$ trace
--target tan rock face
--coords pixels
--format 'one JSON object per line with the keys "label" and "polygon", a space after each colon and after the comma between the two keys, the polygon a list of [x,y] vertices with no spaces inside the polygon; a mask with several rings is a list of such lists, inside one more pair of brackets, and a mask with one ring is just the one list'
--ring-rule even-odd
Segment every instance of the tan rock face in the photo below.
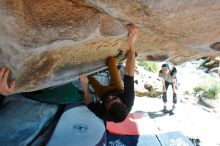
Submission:
{"label": "tan rock face", "polygon": [[203,56],[213,55],[218,56],[220,55],[218,44],[213,48],[213,44],[220,41],[220,1],[216,0],[196,0],[188,1],[170,0],[166,1],[158,0],[137,1],[117,0],[112,1],[106,0],[39,0],[0,0],[0,66],[8,66],[12,71],[10,78],[15,78],[17,87],[15,92],[31,91],[65,83],[73,80],[77,78],[80,72],[90,72],[104,67],[106,57],[117,54],[119,49],[126,51],[127,47],[127,33],[126,24],[132,22],[138,26],[139,34],[137,45],[138,60],[152,60],[157,61],[168,60],[176,63],[180,63]]}

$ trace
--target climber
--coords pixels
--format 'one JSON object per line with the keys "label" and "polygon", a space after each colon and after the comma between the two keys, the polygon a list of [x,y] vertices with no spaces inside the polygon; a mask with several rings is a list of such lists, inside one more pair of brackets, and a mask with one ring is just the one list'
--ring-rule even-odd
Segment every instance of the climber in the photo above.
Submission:
{"label": "climber", "polygon": [[[101,85],[94,77],[83,74],[80,75],[80,79],[84,94],[84,101],[87,106],[90,110],[96,114],[96,116],[97,116],[105,121],[122,122],[127,116],[131,109],[133,105],[135,96],[134,91],[134,81],[135,59],[135,54],[136,48],[135,44],[137,37],[137,30],[135,25],[133,24],[129,24],[128,27],[129,34],[128,35],[128,43],[129,47],[127,57],[125,70],[124,77],[123,81],[121,80],[119,70],[118,72],[117,65],[117,61],[118,61],[116,57],[111,57],[107,58],[107,64],[109,69],[110,75],[110,82],[108,86]],[[95,93],[99,100],[98,101],[100,102],[93,102],[88,87],[90,83],[94,89]]]}

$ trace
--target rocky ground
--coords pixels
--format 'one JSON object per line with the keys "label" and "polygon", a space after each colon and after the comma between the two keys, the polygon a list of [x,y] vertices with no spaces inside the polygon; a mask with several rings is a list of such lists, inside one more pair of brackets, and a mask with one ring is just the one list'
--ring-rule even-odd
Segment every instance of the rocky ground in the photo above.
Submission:
{"label": "rocky ground", "polygon": [[[192,61],[183,64],[177,67],[178,73],[178,82],[179,84],[178,89],[178,94],[179,100],[176,112],[174,115],[170,114],[165,114],[161,111],[163,107],[162,98],[161,100],[159,95],[158,98],[150,98],[149,96],[145,96],[149,91],[147,87],[152,86],[153,90],[157,90],[161,88],[160,82],[158,79],[158,74],[150,73],[138,68],[138,72],[136,79],[138,83],[135,87],[137,94],[138,95],[135,100],[135,104],[133,110],[134,111],[140,110],[146,112],[152,121],[153,121],[154,125],[145,125],[148,126],[153,126],[157,127],[157,131],[153,132],[158,132],[181,131],[185,135],[192,138],[200,139],[200,146],[216,146],[220,145],[220,141],[218,137],[220,130],[220,125],[219,127],[220,119],[220,106],[213,108],[208,107],[202,103],[198,97],[195,97],[191,94],[194,87],[202,83],[207,83],[213,80],[220,82],[220,77],[216,74],[208,74],[204,72],[204,70],[197,68],[201,61]],[[172,106],[172,93],[171,88],[167,91],[169,96],[168,98],[170,107]],[[141,95],[143,97],[137,97]]]}

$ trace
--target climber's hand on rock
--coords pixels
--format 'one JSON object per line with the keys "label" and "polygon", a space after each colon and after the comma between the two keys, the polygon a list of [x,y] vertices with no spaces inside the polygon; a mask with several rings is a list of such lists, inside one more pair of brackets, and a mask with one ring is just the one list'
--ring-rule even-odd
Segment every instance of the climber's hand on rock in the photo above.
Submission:
{"label": "climber's hand on rock", "polygon": [[0,74],[0,94],[5,95],[5,96],[12,93],[14,91],[15,87],[15,81],[13,81],[9,84],[11,85],[8,85],[8,77],[10,70],[8,68],[4,67],[2,69],[1,67]]}

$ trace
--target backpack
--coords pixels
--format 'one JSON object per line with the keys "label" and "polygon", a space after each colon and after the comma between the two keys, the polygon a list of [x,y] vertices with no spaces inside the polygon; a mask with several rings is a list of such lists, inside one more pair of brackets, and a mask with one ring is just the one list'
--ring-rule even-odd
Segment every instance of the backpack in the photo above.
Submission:
{"label": "backpack", "polygon": [[177,74],[177,70],[176,67],[173,67],[171,71],[170,72],[171,77],[172,76]]}

